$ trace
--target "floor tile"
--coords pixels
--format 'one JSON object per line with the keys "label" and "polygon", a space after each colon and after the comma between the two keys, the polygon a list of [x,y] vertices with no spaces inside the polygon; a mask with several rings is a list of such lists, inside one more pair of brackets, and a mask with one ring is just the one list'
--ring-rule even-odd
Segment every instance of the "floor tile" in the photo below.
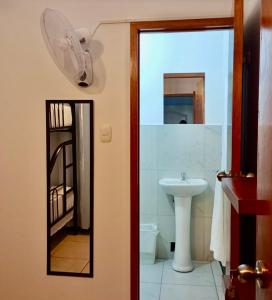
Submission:
{"label": "floor tile", "polygon": [[211,264],[212,270],[214,275],[222,275],[222,270],[219,262],[217,261],[212,261]]}
{"label": "floor tile", "polygon": [[89,243],[90,241],[90,236],[86,234],[87,235],[80,234],[76,234],[78,235],[67,235],[64,240],[65,241],[78,242],[82,242]]}
{"label": "floor tile", "polygon": [[83,269],[81,273],[90,273],[90,263],[87,263],[85,267]]}
{"label": "floor tile", "polygon": [[76,258],[86,259],[89,260],[89,256],[90,252],[88,243],[76,242],[68,241],[64,241],[58,245],[51,253],[51,256],[57,257]]}
{"label": "floor tile", "polygon": [[154,283],[161,283],[162,277],[162,273],[163,269],[164,261],[158,260],[154,263],[156,264],[146,265],[140,265],[140,280],[141,282]]}
{"label": "floor tile", "polygon": [[[160,284],[148,283],[141,283],[140,288],[140,300],[160,300],[160,288],[161,288]],[[170,300],[169,298],[168,300]]]}
{"label": "floor tile", "polygon": [[223,279],[222,275],[214,275],[215,286],[216,285],[218,287],[222,287],[224,283],[223,284]]}
{"label": "floor tile", "polygon": [[218,300],[218,299],[215,287],[205,286],[180,285],[176,285],[162,284],[161,289],[161,295],[160,300],[214,300]]}
{"label": "floor tile", "polygon": [[216,286],[220,286],[220,288],[223,284],[223,282],[222,275],[223,275],[221,267],[219,262],[217,261],[213,261],[211,264],[211,266],[214,278],[215,284]]}
{"label": "floor tile", "polygon": [[199,263],[195,263],[195,268],[192,272],[184,273],[178,272],[173,270],[171,265],[172,261],[173,260],[167,260],[164,265],[162,280],[162,283],[167,284],[175,284],[180,285],[178,284],[187,285],[212,286],[215,287],[214,279],[212,273],[211,268],[209,263],[205,264]]}
{"label": "floor tile", "polygon": [[193,261],[194,269],[195,271],[199,273],[200,271],[200,273],[205,272],[211,273],[212,272],[211,267],[211,266],[210,262],[209,262]]}
{"label": "floor tile", "polygon": [[73,272],[80,273],[84,267],[88,262],[87,260],[81,259],[66,258],[58,257],[51,257],[51,271],[68,272]]}
{"label": "floor tile", "polygon": [[217,286],[216,289],[217,289],[218,299],[221,300],[225,300],[225,295],[224,294],[223,287]]}

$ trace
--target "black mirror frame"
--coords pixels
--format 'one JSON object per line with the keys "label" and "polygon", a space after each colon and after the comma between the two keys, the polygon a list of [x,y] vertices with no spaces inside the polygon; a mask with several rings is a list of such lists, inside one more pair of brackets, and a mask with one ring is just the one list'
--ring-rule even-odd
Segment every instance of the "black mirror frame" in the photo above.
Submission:
{"label": "black mirror frame", "polygon": [[[47,267],[47,275],[67,276],[84,277],[93,277],[94,261],[93,253],[94,227],[94,117],[93,100],[45,100],[46,108],[46,158],[47,186],[47,198],[46,196],[47,204]],[[90,104],[90,233],[90,251],[89,255],[90,265],[90,273],[65,272],[57,271],[51,271],[50,266],[50,222],[50,172],[49,173],[50,165],[50,128],[49,124],[50,112],[50,105],[51,103],[86,104]]]}

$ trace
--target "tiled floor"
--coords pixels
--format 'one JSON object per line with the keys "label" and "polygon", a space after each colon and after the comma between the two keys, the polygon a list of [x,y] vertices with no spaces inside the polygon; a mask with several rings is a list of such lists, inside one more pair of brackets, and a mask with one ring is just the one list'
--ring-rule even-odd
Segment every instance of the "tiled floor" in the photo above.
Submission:
{"label": "tiled floor", "polygon": [[172,260],[158,260],[154,265],[140,265],[140,300],[219,300],[225,299],[223,292],[221,278],[222,274],[220,266],[218,262],[206,263],[198,262],[194,262],[195,269],[191,272],[187,273],[182,273],[174,271],[171,266]]}
{"label": "tiled floor", "polygon": [[77,235],[67,235],[52,249],[51,254],[51,271],[71,272],[82,273],[89,273],[89,252],[90,254],[89,247],[90,244],[89,239],[89,235],[83,235],[79,234]]}

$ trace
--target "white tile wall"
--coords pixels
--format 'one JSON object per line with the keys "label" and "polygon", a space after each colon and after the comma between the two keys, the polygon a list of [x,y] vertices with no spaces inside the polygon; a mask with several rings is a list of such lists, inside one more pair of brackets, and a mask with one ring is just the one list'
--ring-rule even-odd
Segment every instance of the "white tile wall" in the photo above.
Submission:
{"label": "white tile wall", "polygon": [[156,215],[157,213],[157,187],[158,183],[157,172],[156,170],[141,170],[140,173],[140,211],[143,213],[147,214]]}
{"label": "white tile wall", "polygon": [[153,215],[141,213],[140,216],[140,223],[153,223],[157,224],[158,217],[156,213],[156,215]]}
{"label": "white tile wall", "polygon": [[203,126],[195,125],[187,125],[183,127],[179,125],[166,125],[162,126],[157,126],[157,168],[160,170],[165,170],[184,171],[189,173],[193,173],[197,172],[204,167],[204,130]]}
{"label": "white tile wall", "polygon": [[221,126],[219,126],[205,125],[205,131],[204,135],[205,135],[204,141],[205,139],[204,154],[204,166],[206,170],[215,169],[219,169],[221,164],[221,148],[222,150],[221,143],[222,145],[221,136]]}
{"label": "white tile wall", "polygon": [[192,255],[193,259],[200,260],[209,260],[211,256],[209,251],[211,219],[212,215],[214,189],[216,174],[221,165],[221,157],[222,153],[221,148],[221,126],[213,125],[141,125],[140,131],[140,223],[156,223],[160,232],[157,241],[157,254],[159,258],[170,258],[174,256],[170,251],[170,242],[175,241],[175,223],[173,197],[165,195],[158,183],[159,179],[165,177],[180,177],[180,172],[186,172],[187,176],[193,178],[203,178],[207,180],[209,184],[207,190],[202,194],[193,198],[192,205],[192,231],[191,235]]}
{"label": "white tile wall", "polygon": [[143,170],[156,170],[157,168],[156,163],[157,165],[157,154],[156,141],[157,127],[155,126],[140,126],[140,169]]}

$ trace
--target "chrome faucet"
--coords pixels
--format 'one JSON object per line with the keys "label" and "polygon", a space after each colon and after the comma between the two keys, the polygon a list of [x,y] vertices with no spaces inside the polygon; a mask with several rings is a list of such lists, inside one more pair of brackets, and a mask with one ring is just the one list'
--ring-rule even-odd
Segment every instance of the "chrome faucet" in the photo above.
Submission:
{"label": "chrome faucet", "polygon": [[181,172],[181,180],[184,181],[186,180],[186,172]]}

